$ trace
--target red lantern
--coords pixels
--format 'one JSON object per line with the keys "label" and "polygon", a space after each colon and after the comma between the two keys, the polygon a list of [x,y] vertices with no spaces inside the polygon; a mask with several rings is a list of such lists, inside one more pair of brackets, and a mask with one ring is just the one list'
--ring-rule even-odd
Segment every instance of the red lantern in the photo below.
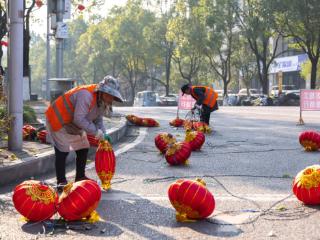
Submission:
{"label": "red lantern", "polygon": [[202,146],[205,141],[205,136],[202,132],[194,131],[186,131],[186,134],[185,141],[189,143],[192,150],[193,151],[200,150]]}
{"label": "red lantern", "polygon": [[160,152],[164,154],[165,153],[167,149],[169,144],[172,144],[176,142],[176,138],[172,135],[168,133],[159,133],[155,138],[155,143],[156,147],[160,150]]}
{"label": "red lantern", "polygon": [[69,183],[64,187],[63,192],[59,199],[58,213],[66,220],[71,221],[76,220],[80,220],[83,218],[87,218],[91,216],[94,212],[98,205],[101,197],[101,192],[100,188],[97,183],[91,180],[83,180],[78,182],[73,183]]}
{"label": "red lantern", "polygon": [[28,125],[24,125],[23,128],[23,139],[26,140],[33,140],[37,134],[36,135],[36,130],[33,126],[26,124]]}
{"label": "red lantern", "polygon": [[47,138],[47,132],[46,130],[42,130],[37,133],[37,137],[41,143],[48,143]]}
{"label": "red lantern", "polygon": [[79,11],[83,11],[85,8],[85,6],[81,4],[77,4],[79,5],[77,7]]}
{"label": "red lantern", "polygon": [[40,0],[36,0],[35,3],[38,8],[39,8],[43,6],[43,2]]}
{"label": "red lantern", "polygon": [[299,200],[306,204],[313,205],[315,205],[320,204],[320,165],[314,165],[306,168],[298,173],[293,182],[293,192]]}
{"label": "red lantern", "polygon": [[102,183],[102,187],[105,191],[112,187],[111,186],[111,180],[115,172],[115,167],[116,163],[115,159],[115,155],[111,145],[108,141],[100,141],[95,157],[95,166],[97,174],[99,177]]}
{"label": "red lantern", "polygon": [[176,210],[176,220],[181,222],[190,221],[207,218],[209,216],[213,213],[215,206],[215,201],[213,196],[207,189],[204,181],[200,179],[195,180],[185,180],[181,179],[170,185],[168,192],[169,199],[171,203]]}
{"label": "red lantern", "polygon": [[211,129],[207,123],[201,122],[194,122],[193,126],[196,131],[199,131],[205,133],[211,133],[212,130]]}
{"label": "red lantern", "polygon": [[31,221],[41,221],[49,219],[55,214],[58,202],[58,196],[52,187],[42,184],[40,181],[30,180],[29,181],[25,181],[15,187],[13,194],[13,202],[15,207],[18,212],[26,218]]}
{"label": "red lantern", "polygon": [[149,127],[158,127],[159,125],[159,124],[155,119],[151,118],[142,118],[142,126]]}
{"label": "red lantern", "polygon": [[299,139],[300,144],[303,146],[306,151],[317,151],[320,147],[320,134],[314,131],[305,131],[300,134]]}
{"label": "red lantern", "polygon": [[176,143],[169,145],[167,150],[165,154],[166,161],[171,165],[174,165],[187,164],[187,161],[191,154],[191,149],[189,144],[185,142],[176,142]]}
{"label": "red lantern", "polygon": [[184,122],[184,120],[179,118],[178,116],[177,118],[172,120],[172,121],[169,122],[170,125],[174,127],[179,127],[183,126]]}
{"label": "red lantern", "polygon": [[87,138],[89,142],[90,146],[97,147],[99,145],[99,141],[94,135],[88,134],[87,133]]}
{"label": "red lantern", "polygon": [[188,131],[195,129],[193,128],[193,124],[194,122],[189,120],[185,120],[183,125],[185,130]]}
{"label": "red lantern", "polygon": [[134,115],[127,115],[126,118],[129,122],[135,125],[142,126],[142,120],[141,118]]}

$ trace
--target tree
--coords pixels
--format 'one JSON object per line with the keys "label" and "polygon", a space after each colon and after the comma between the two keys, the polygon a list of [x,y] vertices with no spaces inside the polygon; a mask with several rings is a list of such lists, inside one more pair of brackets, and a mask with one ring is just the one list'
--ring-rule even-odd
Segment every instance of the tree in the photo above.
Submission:
{"label": "tree", "polygon": [[[268,76],[269,68],[274,59],[282,53],[277,54],[278,44],[281,36],[276,30],[275,17],[273,13],[276,8],[273,2],[268,0],[244,0],[242,8],[238,7],[238,14],[239,26],[242,32],[243,36],[245,36],[248,42],[251,49],[255,55],[259,78],[264,94],[269,94],[269,81]],[[269,45],[271,39],[275,40],[274,41],[273,49],[270,49],[270,43]]]}
{"label": "tree", "polygon": [[204,51],[203,53],[209,61],[211,67],[223,82],[224,88],[224,96],[228,94],[227,89],[232,77],[231,68],[232,56],[237,39],[238,31],[236,28],[237,20],[236,14],[237,6],[237,0],[204,0],[198,13],[201,14],[207,33]]}
{"label": "tree", "polygon": [[278,30],[288,37],[294,39],[295,43],[295,47],[301,48],[308,56],[311,63],[311,87],[313,90],[316,86],[317,74],[317,68],[319,60],[320,54],[320,5],[318,0],[307,0],[303,1],[295,0],[273,0],[274,4],[278,6],[277,16]]}

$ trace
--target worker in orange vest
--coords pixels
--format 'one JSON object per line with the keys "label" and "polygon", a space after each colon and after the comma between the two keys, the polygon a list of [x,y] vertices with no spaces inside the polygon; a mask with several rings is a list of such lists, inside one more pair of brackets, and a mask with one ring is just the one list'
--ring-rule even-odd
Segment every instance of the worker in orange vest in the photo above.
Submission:
{"label": "worker in orange vest", "polygon": [[218,93],[214,91],[214,89],[210,87],[204,86],[193,86],[190,84],[186,84],[181,87],[182,95],[187,94],[187,95],[191,95],[196,101],[196,102],[192,110],[199,109],[201,114],[200,115],[200,121],[207,123],[209,126],[211,112],[218,110],[218,102],[217,104]]}
{"label": "worker in orange vest", "polygon": [[89,147],[90,146],[87,137],[87,133],[93,135],[100,140],[104,139],[110,141],[110,137],[106,132],[103,122],[103,117],[107,111],[111,107],[113,101],[123,102],[118,81],[111,76],[106,76],[100,83],[96,84],[78,86],[68,91],[51,103],[46,112],[47,128],[49,136],[52,140],[55,152],[55,163],[58,191],[62,191],[63,187],[67,182],[65,172],[66,158],[70,151],[76,151],[76,172],[75,181],[88,179],[85,174],[85,170]]}

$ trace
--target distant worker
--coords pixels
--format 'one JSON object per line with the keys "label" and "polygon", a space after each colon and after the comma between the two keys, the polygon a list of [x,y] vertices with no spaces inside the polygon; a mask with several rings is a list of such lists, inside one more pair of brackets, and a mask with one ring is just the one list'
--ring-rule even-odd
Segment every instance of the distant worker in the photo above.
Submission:
{"label": "distant worker", "polygon": [[218,110],[218,102],[217,104],[218,93],[214,91],[215,90],[211,87],[203,86],[193,86],[190,84],[186,84],[181,87],[182,95],[187,94],[187,95],[191,95],[196,101],[196,102],[192,110],[198,109],[200,112],[200,121],[207,123],[209,126],[211,112]]}
{"label": "distant worker", "polygon": [[84,85],[76,87],[68,91],[54,101],[48,108],[46,112],[47,129],[53,143],[55,152],[55,163],[58,191],[62,191],[63,187],[67,182],[65,171],[66,158],[70,151],[76,151],[76,172],[75,181],[88,179],[85,174],[85,170],[89,148],[89,144],[86,133],[93,135],[100,140],[106,140],[111,141],[110,137],[106,132],[103,122],[103,117],[106,112],[112,105],[112,101],[124,102],[119,91],[119,85],[117,80],[111,76],[107,76],[98,84]]}

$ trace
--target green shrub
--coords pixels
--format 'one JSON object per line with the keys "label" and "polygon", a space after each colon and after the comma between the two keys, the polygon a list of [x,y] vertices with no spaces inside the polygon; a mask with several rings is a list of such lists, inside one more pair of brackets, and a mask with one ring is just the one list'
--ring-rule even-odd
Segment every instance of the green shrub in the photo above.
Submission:
{"label": "green shrub", "polygon": [[25,124],[36,123],[37,121],[36,113],[35,113],[34,109],[29,106],[25,106],[27,105],[23,106],[23,123]]}

